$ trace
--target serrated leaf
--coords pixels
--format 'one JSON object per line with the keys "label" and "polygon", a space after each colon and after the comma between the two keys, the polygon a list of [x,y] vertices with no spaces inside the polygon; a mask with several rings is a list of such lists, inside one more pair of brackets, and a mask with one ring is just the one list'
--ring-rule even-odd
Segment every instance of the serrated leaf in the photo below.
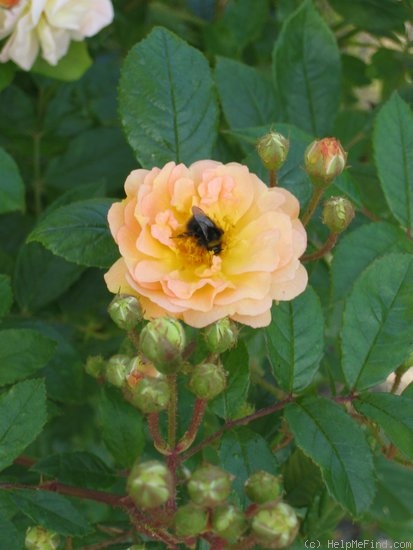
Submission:
{"label": "serrated leaf", "polygon": [[358,412],[377,423],[393,444],[409,458],[413,460],[413,401],[407,397],[400,396],[387,393],[365,393],[352,403]]}
{"label": "serrated leaf", "polygon": [[79,512],[66,498],[59,494],[51,492],[39,490],[21,489],[16,489],[9,492],[11,499],[21,512],[28,517],[34,522],[50,530],[66,536],[77,536],[81,537],[89,533],[92,529],[85,519],[84,514]]}
{"label": "serrated leaf", "polygon": [[285,415],[298,446],[320,467],[323,478],[331,495],[345,508],[352,514],[356,516],[368,509],[374,496],[375,488],[374,470],[371,452],[361,428],[340,406],[324,398],[318,397],[310,397],[286,406]]}
{"label": "serrated leaf", "polygon": [[334,35],[316,10],[310,0],[306,0],[286,21],[276,42],[273,54],[273,73],[276,90],[287,121],[299,127],[315,136],[323,137],[331,131],[338,108],[340,95],[340,57],[338,47]]}
{"label": "serrated leaf", "polygon": [[46,365],[53,355],[56,345],[54,341],[44,336],[37,331],[23,328],[11,329],[0,330],[0,386],[13,383],[26,377],[30,376]]}
{"label": "serrated leaf", "polygon": [[41,431],[46,421],[46,397],[44,383],[42,380],[28,380],[17,384],[0,396],[0,470],[1,470],[12,464],[13,460],[22,453],[27,446],[34,441]]}
{"label": "serrated leaf", "polygon": [[[270,362],[272,366],[274,375],[280,387],[287,393],[300,392],[309,385],[318,369],[323,352],[324,342],[324,321],[322,309],[318,296],[312,288],[308,287],[305,292],[295,299],[288,302],[282,302],[272,307],[272,319],[270,325],[265,328],[265,333]],[[310,317],[311,323],[307,322]]]}
{"label": "serrated leaf", "polygon": [[20,175],[18,167],[13,158],[0,147],[0,171],[1,175],[0,182],[0,214],[16,211],[20,211],[23,212],[25,208],[25,188],[24,183]]}
{"label": "serrated leaf", "polygon": [[13,300],[13,296],[11,286],[10,277],[4,274],[0,274],[0,318],[4,317],[10,310]]}
{"label": "serrated leaf", "polygon": [[413,114],[409,106],[399,96],[396,91],[380,110],[376,118],[373,137],[374,155],[380,181],[387,202],[392,213],[399,222],[405,227],[412,229],[413,217]]}
{"label": "serrated leaf", "polygon": [[211,157],[212,150],[217,134],[217,120],[218,112],[208,62],[200,52],[187,44],[172,33],[162,28],[155,28],[146,38],[131,49],[123,65],[120,82],[120,115],[129,141],[140,163],[145,167],[164,164],[169,161],[190,163],[200,159]]}
{"label": "serrated leaf", "polygon": [[80,265],[107,268],[115,261],[119,254],[109,230],[107,219],[107,212],[113,201],[109,199],[91,199],[72,203],[52,211],[51,213],[43,218],[28,237],[28,242],[38,241],[53,253],[64,258],[69,261]]}
{"label": "serrated leaf", "polygon": [[344,2],[341,0],[330,0],[330,3],[334,9],[338,13],[346,20],[359,28],[365,29],[371,32],[381,34],[391,30],[398,30],[402,31],[404,23],[410,16],[409,8],[406,4],[397,0],[370,0],[366,1],[354,0],[347,0]]}
{"label": "serrated leaf", "polygon": [[408,252],[413,253],[413,243],[400,228],[386,222],[376,222],[359,227],[342,237],[333,252],[333,260],[331,265],[332,301],[343,299],[348,293],[359,275],[375,260],[391,252]]}
{"label": "serrated leaf", "polygon": [[59,61],[56,65],[52,65],[39,56],[36,61],[31,70],[44,76],[64,81],[69,81],[78,80],[92,64],[92,60],[88,53],[86,41],[82,40],[83,41],[74,41],[70,42],[69,48],[66,54]]}
{"label": "serrated leaf", "polygon": [[413,335],[411,329],[413,318],[413,255],[390,254],[377,260],[363,272],[355,283],[352,291],[345,304],[341,336],[342,358],[342,369],[348,387],[360,390],[368,388],[382,381],[403,362],[413,347]]}

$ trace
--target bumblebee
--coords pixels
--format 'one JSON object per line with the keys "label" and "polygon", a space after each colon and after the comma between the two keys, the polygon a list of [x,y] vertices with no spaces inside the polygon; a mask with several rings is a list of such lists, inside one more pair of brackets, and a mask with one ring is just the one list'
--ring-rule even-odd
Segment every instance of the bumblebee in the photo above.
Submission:
{"label": "bumblebee", "polygon": [[188,222],[186,228],[186,232],[179,236],[186,236],[193,237],[198,245],[215,254],[219,254],[222,250],[222,242],[223,230],[216,225],[199,207],[193,206],[192,211],[193,215]]}

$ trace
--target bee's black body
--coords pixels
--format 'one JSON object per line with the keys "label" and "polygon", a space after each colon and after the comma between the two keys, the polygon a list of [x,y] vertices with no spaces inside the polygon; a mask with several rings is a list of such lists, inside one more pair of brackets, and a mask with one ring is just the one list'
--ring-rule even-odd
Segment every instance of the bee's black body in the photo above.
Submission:
{"label": "bee's black body", "polygon": [[188,222],[186,228],[186,232],[184,235],[193,237],[196,241],[198,245],[218,255],[222,250],[222,246],[221,239],[224,231],[216,225],[200,208],[193,206],[192,211],[193,215]]}

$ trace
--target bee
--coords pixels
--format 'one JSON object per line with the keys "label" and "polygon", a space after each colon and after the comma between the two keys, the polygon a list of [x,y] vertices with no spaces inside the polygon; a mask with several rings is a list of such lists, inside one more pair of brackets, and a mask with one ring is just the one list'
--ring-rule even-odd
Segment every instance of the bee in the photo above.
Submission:
{"label": "bee", "polygon": [[189,236],[194,238],[199,246],[204,248],[209,251],[212,251],[215,255],[220,253],[222,250],[222,242],[223,230],[216,225],[199,207],[193,206],[192,211],[193,215],[188,222],[186,228],[186,232],[179,236]]}

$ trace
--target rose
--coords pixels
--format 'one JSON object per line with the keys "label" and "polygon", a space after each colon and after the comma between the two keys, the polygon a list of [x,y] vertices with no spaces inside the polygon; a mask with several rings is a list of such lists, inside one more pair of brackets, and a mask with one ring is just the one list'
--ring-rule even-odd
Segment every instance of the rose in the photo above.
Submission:
{"label": "rose", "polygon": [[0,53],[0,61],[4,62],[11,60],[24,69],[29,71],[41,50],[42,56],[49,64],[54,65],[67,53],[71,40],[80,41],[87,37],[95,34],[112,21],[113,17],[113,8],[110,0],[22,0],[10,10],[0,9],[0,39],[8,37]]}
{"label": "rose", "polygon": [[[146,317],[150,319],[166,315],[180,319],[195,327],[202,327],[227,316],[239,322],[255,327],[268,325],[271,319],[270,310],[273,300],[290,300],[302,292],[307,285],[307,274],[299,259],[306,247],[306,232],[298,218],[299,202],[289,191],[278,187],[270,189],[245,166],[235,163],[223,164],[209,160],[195,162],[189,167],[171,162],[160,168],[134,170],[125,181],[126,199],[111,205],[108,216],[111,232],[119,248],[121,257],[104,276],[110,292],[131,294],[139,297]],[[187,226],[193,215],[192,206],[200,208],[213,224],[223,232],[219,246],[210,249],[188,230]]]}

